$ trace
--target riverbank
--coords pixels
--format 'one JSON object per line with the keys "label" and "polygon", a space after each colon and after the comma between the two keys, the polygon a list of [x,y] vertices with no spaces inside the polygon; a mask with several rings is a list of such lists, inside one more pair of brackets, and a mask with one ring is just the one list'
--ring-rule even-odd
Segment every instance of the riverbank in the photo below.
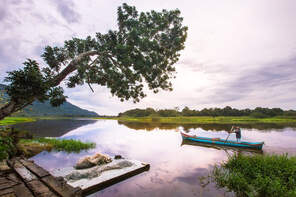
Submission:
{"label": "riverbank", "polygon": [[[292,116],[279,116],[267,118],[257,118],[246,116],[240,116],[242,117],[234,116],[220,116],[216,117],[206,116],[189,116],[167,117],[150,117],[152,116],[144,117],[129,117],[125,116],[126,117],[98,117],[94,118],[92,117],[89,119],[95,119],[118,120],[121,122],[128,122],[151,123],[155,123],[178,124],[255,124],[262,123],[285,124],[291,124],[296,123],[296,117]],[[11,125],[19,123],[32,122],[38,120],[53,119],[51,120],[60,119],[71,119],[74,117],[8,117],[3,120],[0,120],[0,126],[4,126]],[[78,116],[74,118],[79,118]]]}
{"label": "riverbank", "polygon": [[55,151],[76,152],[93,148],[95,148],[96,144],[89,142],[82,142],[78,140],[68,139],[46,138],[33,138],[32,135],[25,131],[21,131],[8,128],[6,129],[0,129],[0,161],[4,159],[8,159],[15,156],[20,156],[31,157],[43,151],[50,151],[54,150]]}
{"label": "riverbank", "polygon": [[69,153],[74,152],[78,153],[82,150],[86,150],[88,149],[95,148],[96,144],[95,143],[87,142],[82,142],[78,140],[68,139],[45,138],[34,138],[32,139],[21,139],[16,145],[19,151],[21,151],[21,154],[27,157],[31,157],[43,151],[53,151],[51,150],[58,151],[64,151]]}
{"label": "riverbank", "polygon": [[26,117],[6,117],[5,119],[1,120],[0,121],[0,126],[4,126],[11,125],[19,123],[30,122],[36,121],[36,118]]}
{"label": "riverbank", "polygon": [[245,116],[240,117],[226,116],[213,117],[207,116],[198,116],[194,117],[181,116],[177,117],[128,117],[106,118],[94,118],[97,119],[110,119],[117,120],[121,122],[130,122],[149,123],[153,123],[153,122],[157,123],[178,124],[248,124],[269,123],[282,124],[291,123],[295,123],[296,125],[296,117],[282,117],[280,116],[268,118],[257,118]]}
{"label": "riverbank", "polygon": [[33,122],[39,120],[52,120],[65,119],[82,118],[88,118],[86,117],[59,117],[49,116],[46,116],[42,117],[6,117],[5,119],[1,120],[0,121],[0,126],[5,126],[12,125],[20,123]]}

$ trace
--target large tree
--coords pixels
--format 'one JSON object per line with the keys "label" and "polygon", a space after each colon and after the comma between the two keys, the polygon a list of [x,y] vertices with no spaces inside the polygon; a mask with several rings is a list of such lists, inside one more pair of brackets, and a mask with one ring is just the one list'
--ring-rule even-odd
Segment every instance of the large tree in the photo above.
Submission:
{"label": "large tree", "polygon": [[67,87],[72,88],[78,85],[88,84],[92,91],[91,84],[96,84],[108,87],[113,95],[119,97],[122,101],[132,99],[135,103],[145,96],[143,89],[144,83],[148,84],[148,87],[156,93],[161,89],[166,90],[172,90],[172,85],[170,79],[174,77],[175,69],[174,65],[178,60],[187,35],[187,27],[182,25],[182,18],[179,10],[174,10],[170,11],[164,10],[160,12],[155,11],[138,13],[135,7],[124,4],[118,9],[118,29],[109,31],[105,34],[98,33],[93,37],[89,36],[85,39],[75,38],[65,41],[63,46],[46,47],[42,56],[47,65],[40,66],[35,60],[28,59],[24,64],[23,68],[15,71],[9,72],[5,80],[9,84],[6,89],[10,99],[0,110],[0,120],[25,107],[31,104],[36,100],[43,102],[47,100],[54,106],[58,106],[66,100],[63,89],[59,86],[62,81],[66,79]]}

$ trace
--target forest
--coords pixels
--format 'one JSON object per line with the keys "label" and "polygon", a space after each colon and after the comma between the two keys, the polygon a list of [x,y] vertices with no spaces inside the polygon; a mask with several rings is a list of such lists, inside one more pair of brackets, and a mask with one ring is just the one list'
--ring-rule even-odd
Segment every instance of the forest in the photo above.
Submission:
{"label": "forest", "polygon": [[250,116],[256,118],[265,118],[279,116],[296,116],[296,110],[284,110],[280,108],[267,108],[257,107],[254,109],[238,109],[227,106],[223,108],[205,108],[201,110],[189,109],[189,107],[184,107],[181,111],[177,108],[173,109],[155,109],[151,108],[141,109],[138,108],[129,110],[118,114],[119,117],[142,117],[153,116],[166,117],[189,116],[210,116],[214,117],[221,116]]}

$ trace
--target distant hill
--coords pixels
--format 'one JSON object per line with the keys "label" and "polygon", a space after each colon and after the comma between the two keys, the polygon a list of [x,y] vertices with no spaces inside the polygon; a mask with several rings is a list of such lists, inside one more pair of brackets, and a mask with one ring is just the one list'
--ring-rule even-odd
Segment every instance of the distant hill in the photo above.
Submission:
{"label": "distant hill", "polygon": [[[69,102],[65,102],[65,103],[58,107],[52,107],[48,101],[47,101],[43,103],[36,101],[33,104],[25,108],[20,112],[19,111],[16,115],[15,113],[14,116],[26,116],[30,117],[37,116],[54,116],[75,117],[87,117],[100,116],[95,112],[86,110],[74,105]],[[0,106],[4,104],[5,100],[7,100],[8,96],[5,92],[5,85],[1,84],[0,85]]]}

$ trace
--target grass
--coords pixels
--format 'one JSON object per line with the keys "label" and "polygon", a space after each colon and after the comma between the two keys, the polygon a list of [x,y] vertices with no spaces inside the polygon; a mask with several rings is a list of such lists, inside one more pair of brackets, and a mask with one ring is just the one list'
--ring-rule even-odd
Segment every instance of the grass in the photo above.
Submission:
{"label": "grass", "polygon": [[296,157],[289,157],[286,155],[249,155],[235,154],[226,162],[221,164],[220,166],[216,166],[213,171],[213,178],[218,187],[224,187],[231,191],[235,192],[237,196],[248,197],[292,197],[296,196]]}
{"label": "grass", "polygon": [[11,137],[5,136],[0,136],[0,161],[2,161],[2,160],[10,157],[11,156],[15,155],[17,152],[17,150],[13,143],[13,139]]}
{"label": "grass", "polygon": [[[138,118],[130,117],[108,118],[110,119],[114,119],[118,120],[122,122],[133,122],[150,123],[154,122],[161,123],[184,124],[209,124],[213,123],[218,124],[242,124],[263,123],[276,123],[280,124],[289,123],[296,123],[296,121],[295,117],[283,117],[261,118],[257,118],[245,116],[241,117],[224,116],[214,117],[206,116],[190,117],[181,116],[177,117],[140,117]],[[99,119],[101,118],[96,118]]]}
{"label": "grass", "polygon": [[78,140],[68,139],[44,138],[33,138],[31,134],[25,131],[15,129],[11,128],[2,128],[0,131],[0,160],[7,159],[19,155],[23,155],[27,157],[31,157],[43,151],[49,151],[53,150],[57,151],[76,152],[80,152],[81,150],[85,150],[90,149],[95,147],[97,145],[94,143],[86,142],[82,142]]}
{"label": "grass", "polygon": [[0,125],[3,126],[16,124],[18,123],[31,122],[36,120],[35,118],[23,117],[6,117],[5,119],[1,120],[0,121]]}
{"label": "grass", "polygon": [[43,146],[45,150],[52,149],[57,151],[76,152],[80,152],[81,150],[85,150],[93,148],[95,148],[95,143],[87,142],[82,142],[78,140],[68,139],[45,138],[36,138],[34,139],[24,139],[20,140],[19,144],[21,144],[24,146],[28,145],[33,146],[38,146],[38,145],[42,147]]}
{"label": "grass", "polygon": [[[6,117],[5,119],[1,120],[0,121],[0,126],[12,125],[15,124],[20,123],[31,122],[39,120],[39,119],[44,120],[52,120],[63,119],[67,119],[80,118],[78,117],[64,117],[50,116],[47,116],[43,117]],[[84,117],[82,118],[86,118],[88,117]]]}

